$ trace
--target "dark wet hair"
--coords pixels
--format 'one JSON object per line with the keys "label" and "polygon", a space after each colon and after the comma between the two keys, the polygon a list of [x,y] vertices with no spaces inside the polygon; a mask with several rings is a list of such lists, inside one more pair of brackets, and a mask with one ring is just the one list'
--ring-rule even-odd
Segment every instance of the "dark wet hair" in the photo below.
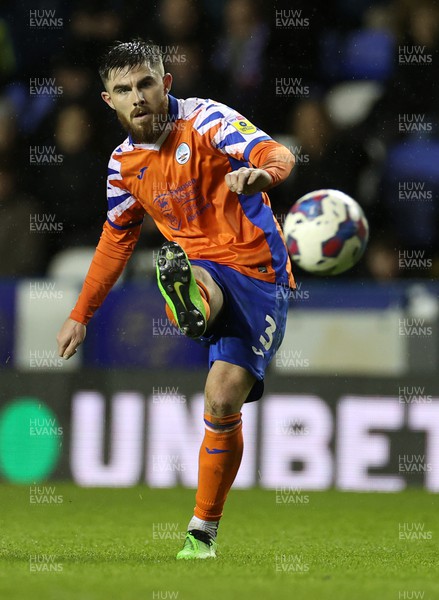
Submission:
{"label": "dark wet hair", "polygon": [[114,70],[119,71],[126,68],[131,68],[139,66],[146,62],[151,68],[158,67],[163,69],[163,62],[160,47],[151,41],[146,41],[140,38],[136,38],[126,42],[116,41],[113,45],[109,47],[101,57],[98,64],[99,74],[104,84],[109,78],[110,72]]}

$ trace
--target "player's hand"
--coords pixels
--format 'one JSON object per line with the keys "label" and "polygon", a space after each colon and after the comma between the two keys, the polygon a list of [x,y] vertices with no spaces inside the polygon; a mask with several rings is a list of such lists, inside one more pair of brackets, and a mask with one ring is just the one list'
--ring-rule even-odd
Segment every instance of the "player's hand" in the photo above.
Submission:
{"label": "player's hand", "polygon": [[268,172],[262,169],[254,168],[248,168],[244,167],[225,175],[225,181],[230,190],[239,194],[251,195],[262,191],[272,184],[272,179]]}
{"label": "player's hand", "polygon": [[64,359],[68,359],[76,353],[78,346],[84,341],[86,334],[86,326],[70,318],[67,318],[57,335],[58,349],[59,356],[63,357]]}

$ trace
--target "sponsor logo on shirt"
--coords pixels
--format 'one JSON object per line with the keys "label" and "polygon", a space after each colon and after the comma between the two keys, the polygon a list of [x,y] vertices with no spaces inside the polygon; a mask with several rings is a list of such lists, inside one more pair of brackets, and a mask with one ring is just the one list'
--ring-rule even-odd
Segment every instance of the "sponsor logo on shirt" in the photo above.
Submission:
{"label": "sponsor logo on shirt", "polygon": [[161,213],[170,228],[177,231],[180,230],[184,222],[188,225],[199,217],[206,210],[212,206],[211,202],[207,201],[202,195],[196,179],[192,178],[178,187],[168,189],[167,191],[156,196],[153,200],[153,204]]}
{"label": "sponsor logo on shirt", "polygon": [[240,118],[232,123],[233,126],[241,133],[245,135],[252,134],[256,132],[257,130],[256,126],[254,126],[251,122],[244,118]]}

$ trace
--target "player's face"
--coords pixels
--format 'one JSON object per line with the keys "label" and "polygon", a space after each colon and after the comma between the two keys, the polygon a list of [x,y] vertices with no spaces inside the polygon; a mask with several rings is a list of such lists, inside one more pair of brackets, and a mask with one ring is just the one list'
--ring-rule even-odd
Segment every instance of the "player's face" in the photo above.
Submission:
{"label": "player's face", "polygon": [[146,64],[136,67],[119,71],[112,71],[106,83],[106,91],[101,93],[103,100],[116,111],[119,120],[124,128],[131,136],[135,143],[155,143],[163,131],[168,112],[168,95],[172,82],[172,76],[168,73],[164,75]]}

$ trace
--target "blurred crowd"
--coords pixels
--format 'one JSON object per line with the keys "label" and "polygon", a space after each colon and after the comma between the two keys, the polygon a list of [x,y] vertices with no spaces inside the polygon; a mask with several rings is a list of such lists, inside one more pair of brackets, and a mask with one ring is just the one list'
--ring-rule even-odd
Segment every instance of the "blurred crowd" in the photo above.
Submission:
{"label": "blurred crowd", "polygon": [[[372,233],[365,258],[351,276],[385,280],[411,276],[432,278],[439,275],[439,86],[438,82],[439,6],[435,0],[330,0],[326,2],[242,0],[158,0],[150,3],[136,0],[22,0],[3,0],[0,10],[0,250],[0,277],[45,275],[55,254],[71,246],[95,246],[106,214],[105,181],[108,156],[125,136],[115,117],[99,98],[102,85],[96,71],[97,58],[111,42],[139,36],[159,44],[166,59],[166,69],[174,75],[173,94],[178,97],[209,97],[228,104],[291,149],[298,163],[288,181],[270,193],[274,212],[281,223],[292,204],[305,193],[320,188],[336,188],[350,194],[364,207]],[[161,239],[153,224],[146,221],[139,246],[156,247]],[[400,262],[401,252],[422,257],[425,263]]]}

